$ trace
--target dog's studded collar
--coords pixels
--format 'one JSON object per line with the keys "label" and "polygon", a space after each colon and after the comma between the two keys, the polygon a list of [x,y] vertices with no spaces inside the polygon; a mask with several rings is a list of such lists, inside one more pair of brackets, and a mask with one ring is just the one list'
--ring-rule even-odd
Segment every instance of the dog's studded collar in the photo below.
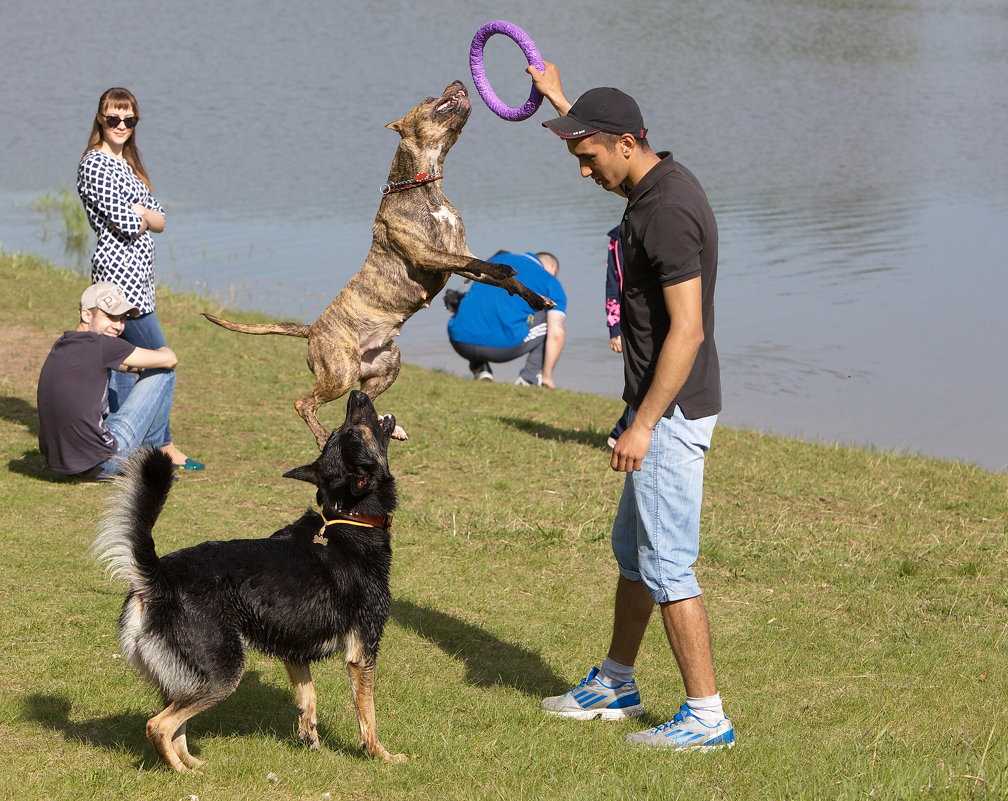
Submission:
{"label": "dog's studded collar", "polygon": [[390,531],[392,524],[392,515],[376,515],[336,512],[336,516],[332,519],[327,519],[324,514],[324,510],[319,513],[323,521],[323,525],[313,539],[313,542],[324,546],[328,545],[328,539],[325,535],[327,527],[338,524],[385,529]]}
{"label": "dog's studded collar", "polygon": [[434,181],[442,179],[443,174],[439,173],[430,174],[423,172],[419,172],[411,179],[403,181],[386,183],[379,188],[382,195],[386,195],[407,190]]}

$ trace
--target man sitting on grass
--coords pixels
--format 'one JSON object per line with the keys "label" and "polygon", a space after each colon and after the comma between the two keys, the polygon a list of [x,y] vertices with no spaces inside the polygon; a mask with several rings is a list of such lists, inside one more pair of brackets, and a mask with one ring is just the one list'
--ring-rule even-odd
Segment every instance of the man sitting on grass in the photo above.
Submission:
{"label": "man sitting on grass", "polygon": [[[101,281],[88,287],[81,296],[79,323],[74,331],[65,331],[52,347],[40,372],[37,396],[37,404],[40,422],[39,447],[52,472],[72,477],[93,479],[109,477],[117,473],[124,459],[141,446],[162,447],[168,444],[168,422],[174,394],[176,354],[166,346],[155,350],[140,348],[120,339],[126,317],[140,314],[116,284]],[[112,369],[144,371],[124,404],[113,413],[109,413],[108,385]],[[170,368],[151,372],[146,368]]]}

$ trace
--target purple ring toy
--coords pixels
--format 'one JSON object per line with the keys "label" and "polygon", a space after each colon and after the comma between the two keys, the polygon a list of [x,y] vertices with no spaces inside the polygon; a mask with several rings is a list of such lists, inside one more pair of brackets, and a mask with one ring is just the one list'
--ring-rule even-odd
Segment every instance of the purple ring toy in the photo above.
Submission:
{"label": "purple ring toy", "polygon": [[470,50],[470,65],[472,77],[477,90],[486,105],[498,116],[508,121],[520,121],[532,116],[542,103],[543,97],[533,84],[528,100],[521,108],[513,108],[502,102],[491,88],[484,69],[483,56],[484,46],[489,37],[495,34],[504,34],[517,43],[531,65],[541,72],[544,71],[544,64],[535,43],[520,27],[503,20],[496,20],[487,23],[480,27],[473,39]]}

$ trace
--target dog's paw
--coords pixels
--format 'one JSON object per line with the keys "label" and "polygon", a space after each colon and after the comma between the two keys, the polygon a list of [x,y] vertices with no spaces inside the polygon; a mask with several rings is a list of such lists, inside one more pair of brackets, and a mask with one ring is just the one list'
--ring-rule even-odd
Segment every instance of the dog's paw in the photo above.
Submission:
{"label": "dog's paw", "polygon": [[481,266],[481,272],[485,275],[498,280],[506,280],[517,274],[516,270],[507,265],[490,262],[484,262]]}
{"label": "dog's paw", "polygon": [[408,761],[408,758],[406,754],[392,754],[379,745],[379,749],[375,756],[385,762],[394,764]]}
{"label": "dog's paw", "polygon": [[320,742],[318,737],[316,725],[312,724],[307,726],[296,722],[295,727],[295,733],[299,742],[310,750],[315,751],[320,750]]}
{"label": "dog's paw", "polygon": [[548,298],[537,294],[534,299],[529,299],[528,302],[536,311],[548,311],[556,307],[556,303]]}
{"label": "dog's paw", "polygon": [[371,745],[365,743],[361,743],[361,748],[364,753],[375,759],[379,759],[385,762],[392,763],[400,763],[409,760],[406,754],[393,754],[388,751],[380,741],[375,740]]}
{"label": "dog's paw", "polygon": [[302,745],[312,751],[316,751],[320,750],[320,742],[316,732],[312,731],[311,733],[304,733],[298,732],[298,739],[301,744]]}

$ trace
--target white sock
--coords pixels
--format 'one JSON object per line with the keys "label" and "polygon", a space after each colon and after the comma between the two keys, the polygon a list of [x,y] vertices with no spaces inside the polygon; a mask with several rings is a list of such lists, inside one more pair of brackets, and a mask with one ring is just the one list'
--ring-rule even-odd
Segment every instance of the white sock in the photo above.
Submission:
{"label": "white sock", "polygon": [[634,666],[627,666],[617,662],[607,656],[601,664],[597,678],[604,684],[613,687],[632,681],[634,677]]}
{"label": "white sock", "polygon": [[719,693],[712,696],[700,698],[696,698],[687,696],[686,703],[692,713],[700,722],[706,726],[712,727],[718,724],[721,720],[725,718],[722,702]]}

